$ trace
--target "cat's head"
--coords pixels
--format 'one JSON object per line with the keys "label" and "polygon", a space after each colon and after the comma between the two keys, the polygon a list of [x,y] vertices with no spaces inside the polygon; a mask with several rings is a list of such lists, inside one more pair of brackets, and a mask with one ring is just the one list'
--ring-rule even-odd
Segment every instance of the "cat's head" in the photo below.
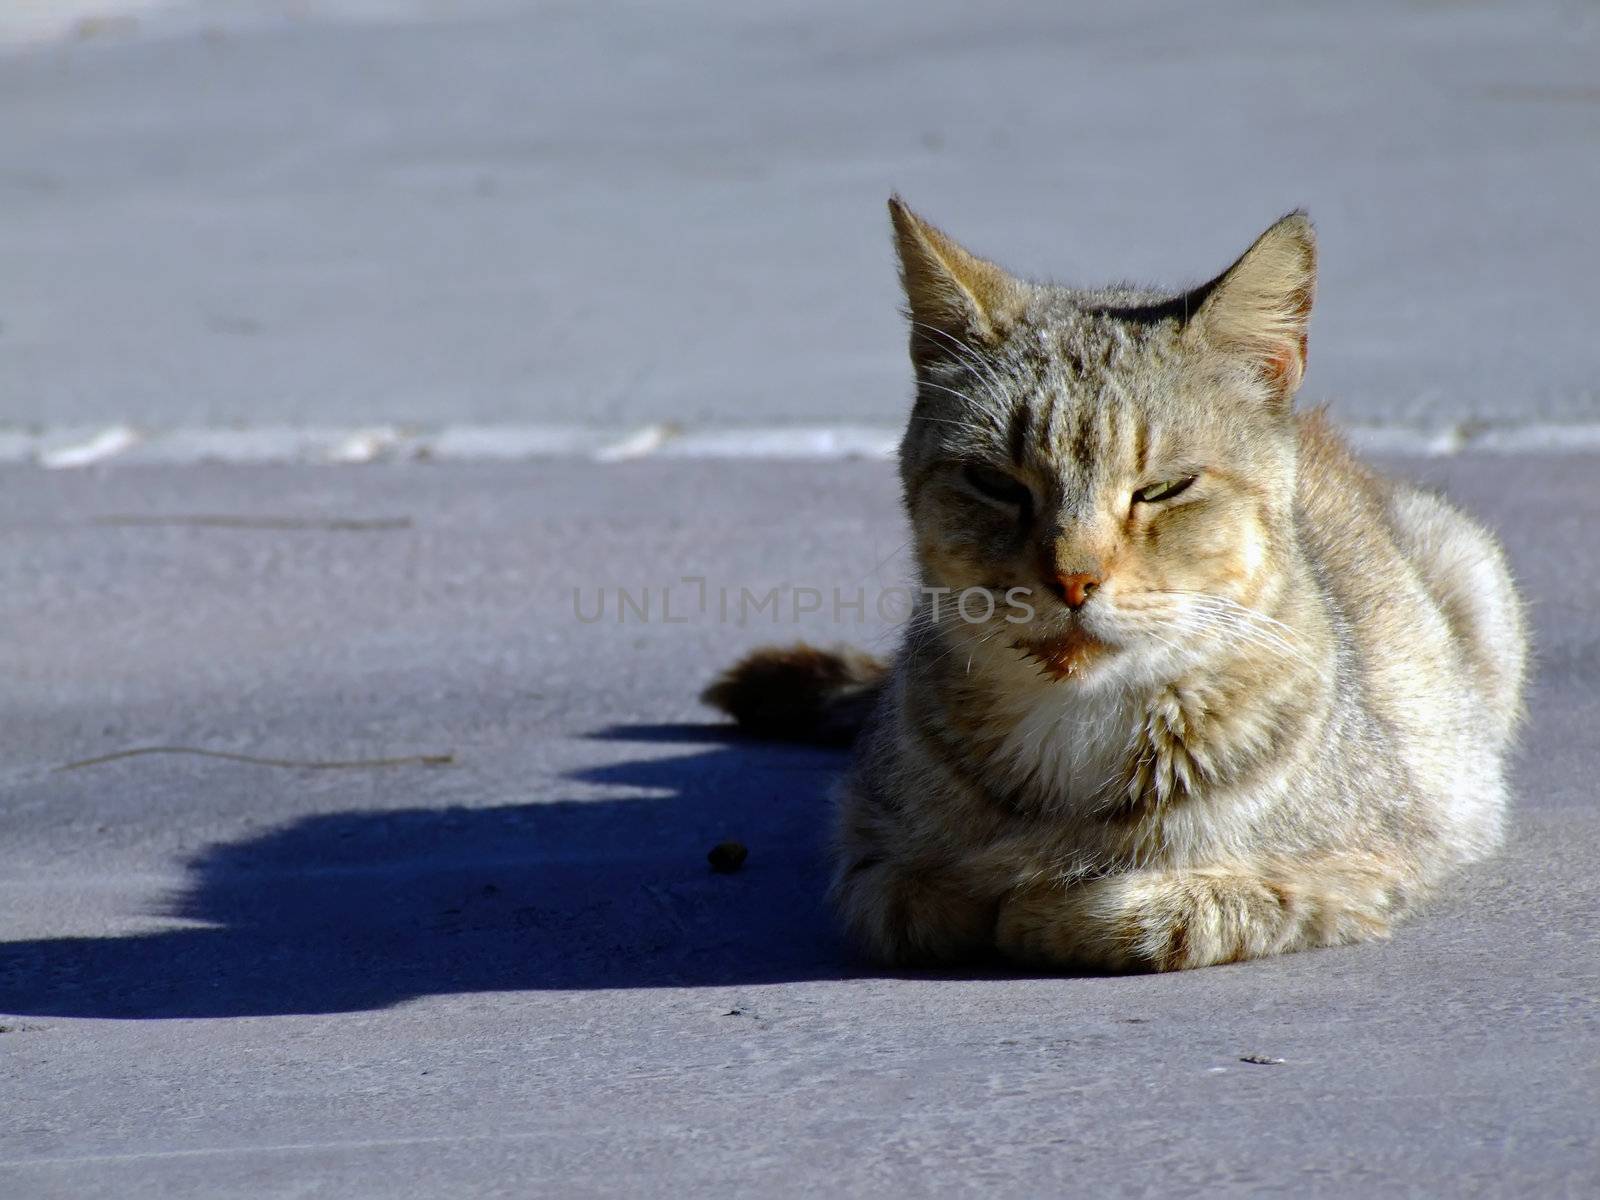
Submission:
{"label": "cat's head", "polygon": [[[1275,223],[1218,279],[1178,296],[1124,288],[1082,291],[1024,281],[973,255],[893,199],[891,207],[907,303],[918,397],[901,447],[901,474],[924,587],[948,590],[941,615],[968,644],[1024,656],[1051,677],[1082,682],[1170,676],[1218,648],[1263,643],[1273,632],[1263,610],[1280,586],[1290,540],[1297,450],[1290,402],[1302,378],[1315,273],[1315,243],[1310,222],[1298,212]],[[996,600],[989,617],[980,588]]]}

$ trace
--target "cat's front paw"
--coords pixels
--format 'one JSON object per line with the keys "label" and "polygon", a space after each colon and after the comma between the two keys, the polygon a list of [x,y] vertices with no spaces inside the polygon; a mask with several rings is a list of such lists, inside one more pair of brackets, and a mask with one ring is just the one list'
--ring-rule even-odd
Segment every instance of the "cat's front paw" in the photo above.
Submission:
{"label": "cat's front paw", "polygon": [[1016,890],[1001,902],[995,924],[995,945],[1002,955],[1016,962],[1036,968],[1116,971],[1151,969],[1130,953],[1132,942],[1104,912],[1104,881],[1095,880],[1069,884],[1034,885]]}
{"label": "cat's front paw", "polygon": [[1285,921],[1285,898],[1257,879],[1198,872],[1180,873],[1137,871],[1094,879],[1019,890],[1002,904],[996,927],[997,945],[1006,956],[1034,966],[1124,972],[1159,972],[1190,969],[1279,952]]}
{"label": "cat's front paw", "polygon": [[1189,969],[1383,937],[1388,933],[1392,897],[1379,874],[1342,862],[1309,866],[1280,878],[1225,866],[1168,871],[1136,871],[1063,885],[1039,885],[1017,890],[1002,903],[996,922],[996,941],[1002,954],[1035,966],[1123,971],[1164,971]]}

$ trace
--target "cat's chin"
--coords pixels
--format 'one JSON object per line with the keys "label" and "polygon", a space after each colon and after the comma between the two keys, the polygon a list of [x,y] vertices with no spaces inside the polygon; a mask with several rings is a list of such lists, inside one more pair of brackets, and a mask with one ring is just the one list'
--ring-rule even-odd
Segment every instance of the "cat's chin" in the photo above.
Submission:
{"label": "cat's chin", "polygon": [[1119,648],[1105,641],[1078,625],[1074,625],[1063,632],[1046,637],[1019,638],[1011,644],[1038,666],[1042,673],[1057,682],[1080,681],[1090,674],[1095,667],[1116,654]]}

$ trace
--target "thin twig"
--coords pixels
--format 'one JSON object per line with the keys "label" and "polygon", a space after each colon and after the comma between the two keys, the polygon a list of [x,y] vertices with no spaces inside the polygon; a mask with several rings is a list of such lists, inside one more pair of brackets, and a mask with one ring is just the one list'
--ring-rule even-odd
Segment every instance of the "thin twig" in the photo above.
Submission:
{"label": "thin twig", "polygon": [[415,755],[359,760],[301,760],[267,757],[184,746],[156,746],[128,749],[73,762],[57,767],[55,771],[67,771],[104,764],[123,759],[156,754],[179,754],[206,757],[255,765],[288,768],[319,769],[365,769],[412,765],[437,766],[454,764],[455,759],[452,753]]}

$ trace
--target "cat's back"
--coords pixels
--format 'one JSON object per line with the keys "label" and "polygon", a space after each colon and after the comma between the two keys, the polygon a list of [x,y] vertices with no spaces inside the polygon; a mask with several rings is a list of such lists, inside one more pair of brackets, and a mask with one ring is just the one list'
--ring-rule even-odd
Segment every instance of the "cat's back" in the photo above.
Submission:
{"label": "cat's back", "polygon": [[1503,751],[1519,716],[1527,643],[1520,604],[1502,550],[1488,532],[1435,494],[1383,477],[1358,461],[1319,411],[1299,417],[1300,464],[1297,491],[1297,528],[1302,547],[1329,607],[1360,702],[1389,736],[1413,783],[1462,819],[1450,822],[1467,835],[1461,857],[1474,857],[1498,836]]}

